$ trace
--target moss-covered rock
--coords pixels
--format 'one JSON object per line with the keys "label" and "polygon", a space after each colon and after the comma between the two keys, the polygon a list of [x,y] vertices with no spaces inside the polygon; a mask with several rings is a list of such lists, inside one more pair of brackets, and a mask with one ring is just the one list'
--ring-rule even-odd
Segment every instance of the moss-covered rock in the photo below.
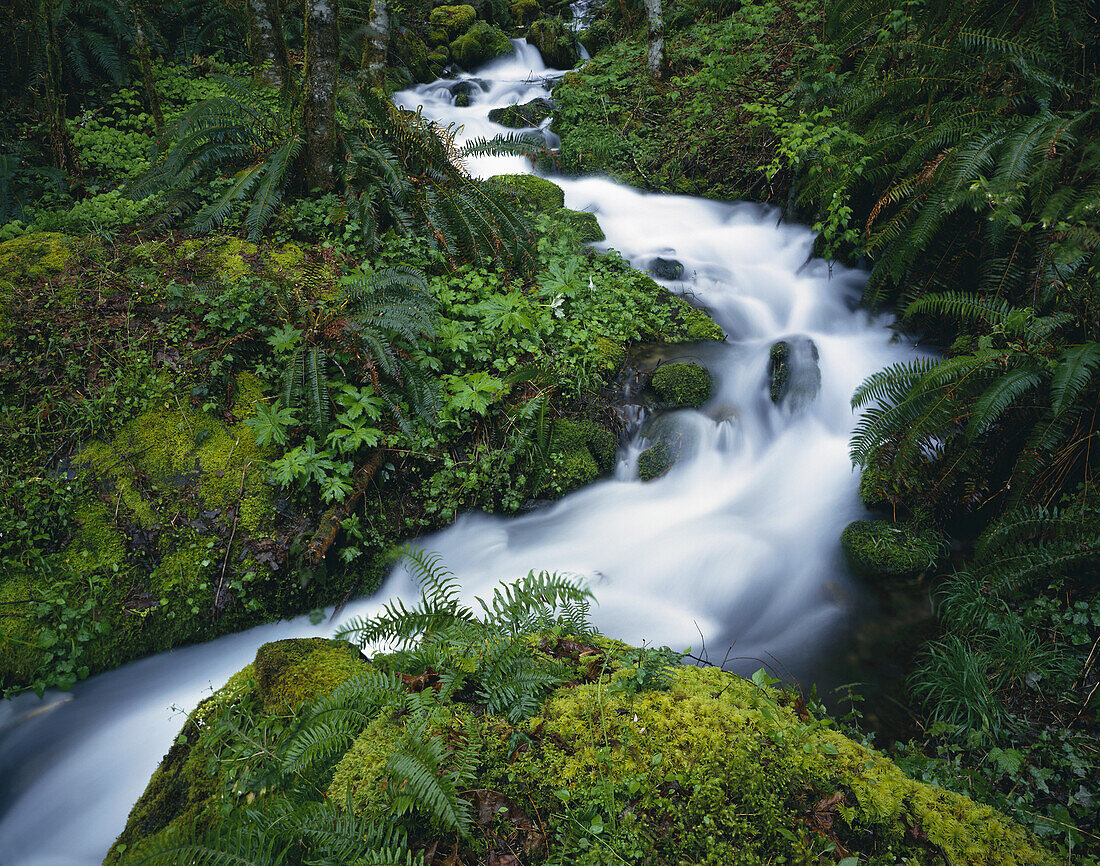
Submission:
{"label": "moss-covered rock", "polygon": [[425,83],[433,81],[442,73],[441,65],[433,62],[428,46],[411,28],[399,28],[393,39],[393,48],[398,62],[408,70],[410,76],[414,82]]}
{"label": "moss-covered rock", "polygon": [[649,481],[664,475],[676,462],[676,456],[668,442],[660,441],[642,451],[638,458],[638,474],[641,481]]}
{"label": "moss-covered rock", "polygon": [[550,68],[566,70],[574,68],[580,59],[579,43],[573,30],[560,18],[542,18],[535,21],[529,28],[526,35],[527,42],[537,48],[545,64]]}
{"label": "moss-covered rock", "polygon": [[554,214],[564,207],[564,191],[550,180],[532,175],[496,175],[489,180],[514,193],[519,201],[541,213]]}
{"label": "moss-covered rock", "polygon": [[43,659],[44,653],[41,647],[41,636],[35,626],[32,599],[40,597],[34,580],[26,571],[11,570],[0,576],[0,678],[0,685],[11,685],[31,682],[35,671]]}
{"label": "moss-covered rock", "polygon": [[504,0],[471,0],[471,5],[475,8],[478,18],[507,31],[513,24],[513,17],[509,3]]}
{"label": "moss-covered rock", "polygon": [[595,360],[595,365],[600,372],[606,376],[615,373],[622,367],[626,357],[626,351],[624,345],[602,336],[595,339],[592,352]]}
{"label": "moss-covered rock", "polygon": [[595,214],[587,211],[577,211],[562,207],[554,216],[556,222],[563,224],[576,235],[578,240],[584,243],[595,243],[607,239]]}
{"label": "moss-covered rock", "polygon": [[539,0],[513,0],[510,4],[510,9],[513,21],[517,26],[526,26],[541,16],[542,11]]}
{"label": "moss-covered rock", "polygon": [[580,42],[593,57],[600,49],[613,43],[615,38],[614,26],[606,19],[600,19],[595,21],[584,31],[578,37]]}
{"label": "moss-covered rock", "polygon": [[327,694],[343,682],[363,674],[368,669],[357,648],[348,642],[318,638],[303,638],[282,640],[265,644],[259,648],[253,665],[259,698],[268,712],[281,713],[292,709],[303,702]]}
{"label": "moss-covered rock", "polygon": [[450,43],[450,53],[455,62],[467,70],[471,70],[499,57],[506,56],[514,52],[514,47],[505,33],[498,28],[479,20],[465,33]]}
{"label": "moss-covered rock", "polygon": [[943,538],[933,530],[882,520],[861,520],[849,524],[842,533],[841,542],[853,570],[865,576],[908,577],[933,567],[944,553]]}
{"label": "moss-covered rock", "polygon": [[180,265],[192,271],[197,280],[214,280],[226,283],[232,283],[253,272],[259,249],[256,244],[233,236],[214,236],[206,238],[196,238],[182,242],[176,250],[177,259]]}
{"label": "moss-covered rock", "polygon": [[535,127],[551,115],[553,110],[552,104],[547,98],[537,98],[526,103],[491,109],[489,113],[489,120],[510,128],[518,128]]}
{"label": "moss-covered rock", "polygon": [[711,381],[709,372],[699,364],[678,362],[660,366],[650,378],[649,386],[664,405],[697,408],[709,399],[711,391]]}
{"label": "moss-covered rock", "polygon": [[477,19],[477,13],[472,5],[453,5],[451,6],[440,6],[430,12],[429,23],[432,30],[442,31],[445,35],[445,41],[450,42],[468,31]]}
{"label": "moss-covered rock", "polygon": [[35,232],[0,243],[0,297],[5,289],[5,284],[28,284],[63,272],[72,260],[77,239],[67,235],[53,232]]}
{"label": "moss-covered rock", "polygon": [[605,428],[587,419],[563,418],[554,423],[552,434],[553,450],[557,457],[557,465],[553,476],[557,487],[563,494],[593,482],[613,467],[616,445],[615,435]]}
{"label": "moss-covered rock", "polygon": [[818,349],[815,343],[807,337],[799,335],[775,342],[769,352],[769,396],[774,404],[784,403],[793,409],[801,408],[815,399],[820,390],[821,380]]}
{"label": "moss-covered rock", "polygon": [[[500,821],[500,836],[526,846],[525,862],[603,862],[587,857],[596,831],[607,850],[632,852],[634,862],[744,864],[819,862],[822,851],[834,860],[847,855],[868,863],[929,865],[945,861],[960,866],[1038,866],[1055,862],[1028,831],[987,806],[907,777],[894,763],[817,720],[789,695],[713,667],[669,667],[664,687],[637,689],[638,663],[627,663],[631,649],[596,636],[585,639],[608,660],[594,669],[580,667],[578,679],[551,692],[530,718],[515,725],[459,702],[446,703],[427,715],[385,712],[368,721],[333,769],[326,799],[370,821],[391,817],[390,786],[394,754],[408,753],[410,742],[429,743],[443,754],[467,750],[470,776],[460,796],[489,804]],[[248,668],[196,710],[133,812],[106,863],[116,863],[121,842],[140,855],[142,843],[169,825],[199,827],[219,823],[244,800],[216,795],[225,766],[216,757],[225,744],[202,725],[235,707],[250,707],[258,689]],[[423,821],[417,845],[453,835]],[[278,644],[260,650],[262,654],[282,652]],[[307,784],[292,796],[313,796]],[[327,679],[313,698],[332,688]],[[512,818],[511,804],[527,813]]]}

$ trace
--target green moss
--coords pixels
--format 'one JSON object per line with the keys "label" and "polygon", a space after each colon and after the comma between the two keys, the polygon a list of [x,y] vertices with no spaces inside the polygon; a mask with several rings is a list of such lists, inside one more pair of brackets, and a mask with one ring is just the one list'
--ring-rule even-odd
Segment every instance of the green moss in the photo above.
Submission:
{"label": "green moss", "polygon": [[725,341],[725,334],[719,325],[705,312],[693,307],[684,312],[684,318],[687,330],[687,336],[689,340],[698,342],[709,341]]}
{"label": "green moss", "polygon": [[592,352],[597,368],[603,373],[615,373],[622,367],[626,357],[626,351],[624,346],[608,338],[600,336],[595,339]]}
{"label": "green moss", "polygon": [[125,542],[114,526],[114,515],[115,509],[98,500],[90,500],[75,509],[78,527],[67,551],[74,568],[86,573],[105,570],[122,563],[125,555]]}
{"label": "green moss", "polygon": [[9,290],[11,285],[30,284],[46,277],[57,275],[66,269],[74,255],[75,238],[63,234],[51,232],[36,232],[0,243],[0,298]]}
{"label": "green moss", "polygon": [[555,422],[552,433],[553,449],[558,458],[554,478],[560,490],[564,493],[578,488],[594,481],[613,467],[616,444],[616,440],[612,432],[590,420],[563,418]]}
{"label": "green moss", "polygon": [[356,647],[346,641],[328,640],[320,638],[303,638],[282,640],[265,644],[259,648],[253,665],[259,697],[268,712],[284,712],[297,706],[304,701],[316,698],[329,693],[343,682],[363,674],[368,670]]}
{"label": "green moss", "polygon": [[514,22],[520,26],[524,26],[532,22],[541,15],[542,10],[538,0],[513,0],[510,5],[510,9]]}
{"label": "green moss", "polygon": [[769,395],[773,403],[779,403],[784,394],[790,371],[789,364],[789,359],[791,348],[790,344],[785,341],[778,341],[771,348],[769,354],[769,366],[770,374]]}
{"label": "green moss", "polygon": [[711,382],[710,375],[706,369],[695,363],[671,363],[659,367],[650,378],[649,385],[664,404],[675,406],[699,407],[709,399],[711,391]]}
{"label": "green moss", "polygon": [[150,576],[150,590],[157,599],[175,592],[196,593],[200,591],[199,584],[206,578],[212,577],[221,561],[215,549],[224,550],[224,543],[215,537],[196,534],[188,534],[172,539],[172,546],[162,557]]}
{"label": "green moss", "polygon": [[499,57],[514,53],[514,47],[505,33],[498,28],[479,20],[465,33],[450,43],[451,56],[463,69],[471,70]]}
{"label": "green moss", "polygon": [[399,63],[407,69],[413,81],[423,83],[432,81],[439,76],[441,70],[438,64],[433,63],[428,46],[412,29],[403,28],[398,30],[394,40],[394,49]]}
{"label": "green moss", "polygon": [[216,280],[227,283],[235,282],[254,270],[252,262],[258,254],[258,247],[254,243],[232,236],[214,236],[210,237],[188,240],[181,243],[176,251],[177,263],[193,270],[196,278],[200,280]]}
{"label": "green moss", "polygon": [[513,192],[526,204],[533,207],[537,212],[550,214],[559,212],[564,204],[564,191],[551,181],[532,175],[498,175],[489,179]]}
{"label": "green moss", "polygon": [[572,29],[561,18],[541,18],[532,23],[526,35],[526,41],[538,49],[544,62],[548,67],[565,70],[572,69],[580,59],[578,39]]}
{"label": "green moss", "polygon": [[44,659],[44,653],[39,647],[39,638],[34,625],[34,612],[30,603],[20,603],[39,596],[34,583],[27,574],[16,571],[11,571],[0,577],[0,670],[0,687],[31,682],[34,678],[34,673]]}
{"label": "green moss", "polygon": [[442,30],[446,35],[446,41],[452,41],[469,30],[477,18],[476,10],[471,5],[455,5],[451,6],[441,6],[434,9],[430,12],[429,22],[432,28]]}
{"label": "green moss", "polygon": [[280,248],[265,250],[261,258],[262,263],[269,272],[291,280],[301,279],[306,262],[306,256],[304,250],[296,244],[289,243]]}
{"label": "green moss", "polygon": [[910,576],[933,567],[943,553],[942,538],[933,530],[922,530],[913,526],[882,520],[856,521],[848,525],[842,533],[841,542],[853,569],[858,573],[869,576],[903,577]]}
{"label": "green moss", "polygon": [[506,106],[492,109],[489,113],[489,120],[511,128],[519,128],[534,127],[539,125],[552,114],[552,104],[546,98],[538,98],[526,103]]}
{"label": "green moss", "polygon": [[656,443],[645,450],[638,457],[638,472],[640,480],[649,481],[664,475],[675,463],[676,456],[672,451],[668,443],[662,441]]}
{"label": "green moss", "polygon": [[110,849],[104,861],[105,866],[110,866],[128,858],[123,856],[124,852],[131,854],[142,844],[171,825],[178,827],[196,826],[201,823],[204,807],[217,796],[221,780],[212,743],[202,737],[206,721],[230,707],[250,699],[255,691],[251,664],[231,677],[225,686],[201,702],[189,716],[176,740],[154,773],[147,787],[129,813],[125,827]]}
{"label": "green moss", "polygon": [[584,211],[576,211],[563,207],[554,214],[555,221],[566,226],[571,231],[575,233],[579,241],[583,243],[590,243],[603,241],[606,237],[595,214]]}

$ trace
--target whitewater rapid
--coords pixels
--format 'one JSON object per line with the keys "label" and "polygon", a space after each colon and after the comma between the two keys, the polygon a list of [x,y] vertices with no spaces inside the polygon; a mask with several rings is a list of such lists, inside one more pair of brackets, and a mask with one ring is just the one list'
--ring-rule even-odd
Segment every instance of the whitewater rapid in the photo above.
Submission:
{"label": "whitewater rapid", "polygon": [[[681,415],[695,440],[694,450],[664,477],[642,484],[633,463],[644,441],[625,446],[615,475],[519,518],[467,513],[441,533],[420,540],[460,578],[467,598],[490,595],[495,584],[535,569],[574,573],[587,581],[598,597],[593,620],[603,631],[634,643],[700,649],[704,640],[713,660],[720,661],[729,646],[753,668],[763,659],[806,674],[823,648],[843,641],[861,592],[844,569],[838,539],[844,524],[863,515],[847,444],[856,420],[848,405],[851,393],[864,377],[890,363],[914,357],[913,348],[893,342],[888,319],[870,316],[857,305],[865,275],[812,258],[813,234],[806,228],[781,222],[777,210],[751,205],[643,193],[605,178],[558,179],[570,208],[594,212],[607,237],[598,249],[614,249],[642,270],[657,256],[682,262],[684,278],[663,284],[708,309],[727,335],[726,343],[685,346],[674,354],[709,367],[716,387],[702,410]],[[68,695],[24,696],[0,708],[0,866],[73,866],[100,862],[189,710],[252,658],[258,645],[278,638],[332,634],[332,622],[313,626],[305,616],[146,659],[80,683]],[[546,69],[531,46],[517,42],[517,53],[472,75],[470,106],[455,107],[448,80],[397,93],[394,100],[444,124],[460,124],[459,142],[506,131],[488,120],[489,109],[547,95],[547,84],[562,73]],[[799,412],[775,406],[768,397],[769,349],[785,337],[809,338],[818,349],[821,392]],[[388,578],[377,596],[349,604],[340,619],[373,613],[387,597],[414,592],[411,578],[400,568]],[[468,168],[479,176],[531,170],[522,157],[473,159]],[[535,131],[556,143],[546,128]]]}

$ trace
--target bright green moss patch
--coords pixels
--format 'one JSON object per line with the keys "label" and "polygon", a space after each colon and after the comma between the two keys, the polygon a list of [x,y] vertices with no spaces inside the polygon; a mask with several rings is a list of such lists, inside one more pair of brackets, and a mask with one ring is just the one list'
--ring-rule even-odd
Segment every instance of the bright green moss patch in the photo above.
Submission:
{"label": "bright green moss patch", "polygon": [[14,285],[34,283],[43,278],[59,274],[66,269],[73,257],[76,239],[67,235],[53,232],[36,232],[0,243],[0,299]]}
{"label": "bright green moss patch", "polygon": [[471,5],[453,5],[451,6],[439,6],[431,11],[429,21],[431,27],[441,29],[446,35],[448,41],[453,40],[470,29],[477,17],[477,13]]}
{"label": "bright green moss patch", "polygon": [[616,444],[614,435],[608,430],[589,420],[564,418],[555,422],[553,429],[553,449],[558,458],[553,477],[561,493],[565,493],[595,481],[602,474],[610,470],[613,464]]}
{"label": "bright green moss patch", "polygon": [[33,611],[31,599],[38,597],[34,582],[26,573],[12,572],[0,577],[0,660],[0,682],[29,682],[44,656],[39,644],[40,638],[32,619]]}
{"label": "bright green moss patch", "polygon": [[709,399],[711,392],[711,379],[707,370],[696,363],[672,363],[660,366],[651,377],[649,385],[663,403],[674,406],[699,407]]}
{"label": "bright green moss patch", "polygon": [[555,221],[564,225],[576,235],[578,240],[583,243],[591,243],[603,241],[606,237],[595,214],[587,211],[576,211],[563,207],[554,214]]}
{"label": "bright green moss patch", "polygon": [[841,537],[842,545],[854,570],[862,575],[896,577],[910,576],[933,567],[943,554],[942,540],[934,530],[921,530],[913,526],[882,520],[852,522],[844,530]]}
{"label": "bright green moss patch", "polygon": [[505,33],[498,28],[483,21],[477,21],[462,35],[450,43],[451,54],[455,61],[467,70],[471,70],[501,56],[512,54],[515,48]]}
{"label": "bright green moss patch", "polygon": [[665,474],[675,462],[675,455],[667,443],[662,441],[650,446],[639,455],[638,462],[638,472],[640,480],[645,481],[652,480]]}
{"label": "bright green moss patch", "polygon": [[363,674],[368,670],[356,647],[344,641],[331,641],[320,638],[304,638],[283,640],[264,644],[258,651],[253,665],[259,696],[268,712],[285,712],[308,700],[314,699],[330,692],[343,682]]}
{"label": "bright green moss patch", "polygon": [[564,204],[564,191],[551,181],[532,175],[498,175],[489,179],[507,190],[514,191],[517,197],[540,213],[552,214],[560,211]]}
{"label": "bright green moss patch", "polygon": [[215,280],[231,284],[252,271],[258,252],[257,244],[232,236],[214,236],[187,240],[180,244],[176,251],[179,264],[193,271],[196,280]]}

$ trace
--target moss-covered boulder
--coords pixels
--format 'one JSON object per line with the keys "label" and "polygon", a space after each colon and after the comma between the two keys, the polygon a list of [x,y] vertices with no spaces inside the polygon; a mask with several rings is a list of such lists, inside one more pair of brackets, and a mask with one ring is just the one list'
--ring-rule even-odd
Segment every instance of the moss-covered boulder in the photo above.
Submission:
{"label": "moss-covered boulder", "polygon": [[564,204],[564,191],[550,180],[532,175],[495,175],[490,180],[515,196],[517,203],[531,208],[540,213],[552,214],[561,210]]}
{"label": "moss-covered boulder", "polygon": [[451,6],[441,6],[432,10],[429,17],[430,37],[429,41],[434,44],[449,43],[468,31],[477,19],[477,13],[472,5],[453,5]]}
{"label": "moss-covered boulder", "polygon": [[592,57],[602,48],[613,43],[615,39],[614,26],[606,19],[600,19],[595,21],[578,36],[579,40]]}
{"label": "moss-covered boulder", "polygon": [[67,235],[53,232],[37,232],[23,235],[17,238],[0,243],[0,297],[5,291],[5,284],[28,284],[63,272],[73,258],[77,239]]}
{"label": "moss-covered boulder", "polygon": [[577,211],[562,207],[555,215],[555,219],[558,223],[563,224],[576,235],[577,239],[583,243],[595,243],[605,240],[606,236],[600,226],[596,214],[586,211]]}
{"label": "moss-covered boulder", "polygon": [[882,520],[861,520],[850,523],[844,530],[841,537],[842,546],[854,571],[865,576],[910,577],[934,567],[944,552],[943,538],[934,530]]}
{"label": "moss-covered boulder", "polygon": [[648,384],[661,403],[667,406],[687,407],[698,408],[710,398],[711,390],[711,380],[709,372],[702,366],[689,362],[677,362],[660,366],[651,376]]}
{"label": "moss-covered boulder", "polygon": [[560,18],[542,18],[535,21],[528,29],[525,41],[537,48],[545,64],[550,68],[566,70],[574,68],[580,59],[579,44],[575,32]]}
{"label": "moss-covered boulder", "polygon": [[439,77],[442,71],[442,64],[433,62],[428,45],[411,28],[400,28],[393,37],[393,48],[397,62],[407,70],[413,81],[421,83],[425,83],[433,81]]}
{"label": "moss-covered boulder", "polygon": [[662,476],[675,464],[677,456],[670,445],[664,441],[660,441],[647,448],[639,455],[637,464],[639,478],[643,481],[649,481]]}
{"label": "moss-covered boulder", "polygon": [[510,128],[517,128],[535,127],[551,116],[553,109],[552,103],[547,98],[537,98],[526,103],[492,109],[489,113],[489,120]]}
{"label": "moss-covered boulder", "polygon": [[558,491],[563,494],[592,482],[613,468],[616,445],[615,436],[610,431],[590,420],[563,418],[554,423],[552,434],[553,452],[557,455],[553,479]]}
{"label": "moss-covered boulder", "polygon": [[511,14],[514,24],[518,26],[527,26],[541,16],[542,11],[539,0],[512,0],[510,7]]}
{"label": "moss-covered boulder", "polygon": [[272,713],[285,713],[305,701],[331,692],[337,685],[365,672],[366,667],[358,649],[348,642],[318,638],[304,638],[282,640],[264,644],[258,651],[253,665],[258,695],[265,709]]}
{"label": "moss-covered boulder", "polygon": [[471,70],[499,57],[506,56],[514,52],[515,48],[505,33],[498,28],[483,21],[478,21],[465,33],[450,43],[451,58],[466,70]]}
{"label": "moss-covered boulder", "polygon": [[[227,772],[246,741],[234,742],[229,718],[265,725],[252,665],[198,708],[157,772],[105,862],[140,862],[144,846],[170,826],[186,833],[223,825],[246,805],[261,812],[269,795],[283,798],[271,815],[283,815],[295,799],[306,811],[322,800],[366,820],[413,826],[409,842],[422,849],[457,839],[441,818],[460,799],[473,835],[453,851],[459,863],[496,841],[522,851],[527,864],[607,862],[591,856],[594,836],[600,839],[599,851],[630,851],[631,862],[748,864],[837,862],[848,857],[872,864],[1037,866],[1056,862],[1031,834],[988,806],[910,778],[884,756],[853,741],[811,715],[793,695],[712,667],[666,666],[654,651],[639,651],[595,635],[580,641],[533,636],[530,644],[576,670],[575,676],[531,707],[525,719],[509,722],[481,706],[473,695],[435,705],[431,697],[406,703],[421,709],[348,714],[363,721],[355,739],[334,739],[331,771],[281,783],[285,787],[237,795]],[[403,790],[414,815],[402,821],[393,803]],[[447,785],[459,765],[464,773],[462,786]],[[261,836],[270,829],[262,819],[252,825]],[[424,681],[428,674],[409,674],[404,681]]]}

